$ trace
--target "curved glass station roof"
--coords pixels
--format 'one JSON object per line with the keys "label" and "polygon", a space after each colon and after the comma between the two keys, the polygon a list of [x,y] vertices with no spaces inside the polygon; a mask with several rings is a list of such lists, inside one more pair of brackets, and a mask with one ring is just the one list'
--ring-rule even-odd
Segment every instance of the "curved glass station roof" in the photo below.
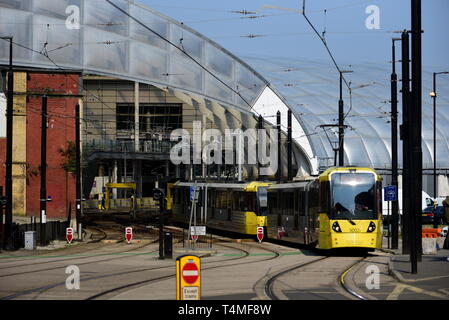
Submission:
{"label": "curved glass station roof", "polygon": [[[24,47],[15,48],[14,63],[26,66],[51,68],[55,68],[55,64],[61,67],[114,76],[120,75],[122,79],[152,83],[188,91],[247,110],[254,102],[266,85],[265,80],[247,65],[208,39],[175,21],[133,1],[115,0],[94,1],[84,0],[0,0],[0,26],[2,35],[14,35],[14,41]],[[0,56],[3,63],[8,56],[7,43],[1,43],[0,48]],[[79,28],[75,25],[79,20]]]}
{"label": "curved glass station roof", "polygon": [[[243,58],[270,81],[271,85],[280,92],[296,115],[300,118],[321,166],[333,165],[334,153],[332,146],[338,142],[338,128],[321,128],[322,124],[336,124],[338,120],[339,74],[330,62],[318,62],[314,60],[278,58],[258,56]],[[386,62],[382,64],[369,64],[345,66],[341,67],[354,72],[343,74],[352,88],[352,109],[348,90],[343,82],[343,98],[346,117],[345,124],[350,126],[345,133],[345,164],[383,168],[391,168],[390,80],[391,64]],[[449,168],[449,75],[439,75],[437,79],[437,168]],[[423,139],[422,148],[424,169],[433,168],[433,101],[429,94],[432,90],[432,74],[435,70],[423,67],[422,134]],[[401,81],[398,81],[398,124],[402,123]],[[402,142],[398,141],[398,160],[402,168]],[[401,76],[400,63],[397,63],[397,71],[399,80]]]}
{"label": "curved glass station roof", "polygon": [[[212,41],[180,23],[134,1],[116,0],[95,1],[91,0],[0,0],[0,24],[1,36],[14,36],[14,65],[52,69],[68,69],[146,83],[171,91],[185,100],[191,99],[221,127],[255,127],[254,106],[268,86],[275,90],[283,102],[292,109],[306,137],[301,144],[312,144],[304,147],[307,152],[307,161],[316,156],[322,166],[333,165],[334,154],[330,143],[337,140],[332,128],[324,130],[318,126],[336,122],[338,101],[338,74],[329,64],[306,61],[266,58],[245,58],[253,68]],[[386,168],[390,167],[390,126],[388,122],[390,86],[388,64],[376,65],[352,66],[353,73],[346,77],[351,81],[353,90],[352,109],[346,119],[346,124],[351,125],[345,136],[345,160],[347,164]],[[438,119],[442,122],[438,127],[438,167],[449,168],[449,133],[447,109],[449,102],[449,79],[438,78]],[[432,148],[433,144],[431,113],[431,99],[423,92],[423,114],[423,150],[424,168],[431,168],[433,161]],[[0,40],[0,64],[8,64],[8,43]],[[424,92],[430,91],[431,73],[427,70],[423,75]],[[349,108],[350,98],[345,94],[345,111]]]}

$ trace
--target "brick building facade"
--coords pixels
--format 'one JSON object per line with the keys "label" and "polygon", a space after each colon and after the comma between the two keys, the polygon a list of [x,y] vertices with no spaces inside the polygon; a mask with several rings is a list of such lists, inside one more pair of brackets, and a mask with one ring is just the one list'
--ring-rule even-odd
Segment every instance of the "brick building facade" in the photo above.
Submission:
{"label": "brick building facade", "polygon": [[[25,72],[15,72],[14,92],[13,173],[13,215],[40,216],[40,202],[41,127],[42,96],[46,94],[48,98],[47,114],[47,195],[51,197],[52,201],[47,203],[47,218],[67,218],[70,206],[74,215],[75,195],[75,175],[64,169],[63,164],[66,158],[62,153],[68,149],[69,142],[75,142],[75,107],[79,100],[79,75],[71,73],[51,73],[27,71]],[[1,138],[0,143],[0,161],[2,165],[0,172],[0,187],[5,185],[5,160],[6,138]]]}

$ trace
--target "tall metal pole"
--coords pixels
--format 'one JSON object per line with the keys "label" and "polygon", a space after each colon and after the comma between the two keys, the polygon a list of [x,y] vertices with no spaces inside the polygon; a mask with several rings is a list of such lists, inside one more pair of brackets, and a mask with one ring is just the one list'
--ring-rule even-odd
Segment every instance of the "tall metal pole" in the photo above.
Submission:
{"label": "tall metal pole", "polygon": [[41,246],[46,246],[46,203],[47,199],[46,188],[46,169],[47,165],[46,160],[47,129],[47,96],[43,95],[42,100],[41,126],[41,168],[40,173],[41,177],[40,196],[40,232],[41,230],[40,238],[40,242]]}
{"label": "tall metal pole", "polygon": [[339,166],[344,166],[344,114],[344,105],[342,97],[342,72],[340,72],[340,80],[339,91],[340,95],[339,102],[339,116],[338,120],[339,126]]}
{"label": "tall metal pole", "polygon": [[[437,185],[436,164],[436,73],[433,73],[433,94],[434,92],[433,101],[433,154],[434,161],[433,173],[433,177],[434,197],[435,201],[436,202],[437,194]],[[434,206],[434,227],[436,228],[438,227],[436,211],[436,203],[435,203]]]}
{"label": "tall metal pole", "polygon": [[[437,144],[436,137],[436,100],[437,96],[436,85],[436,76],[439,74],[449,74],[449,71],[445,71],[443,72],[434,72],[433,75],[433,90],[430,94],[433,99],[433,139],[434,143],[433,144],[433,180],[434,196],[435,200],[438,196],[437,189],[437,174],[436,170],[437,164],[436,166],[437,153],[436,142]],[[436,203],[435,202],[434,209],[434,227],[437,228],[438,224],[437,216],[435,211],[436,207]]]}
{"label": "tall metal pole", "polygon": [[76,121],[75,125],[76,137],[76,220],[78,224],[81,216],[81,205],[82,201],[81,196],[82,198],[81,191],[81,162],[80,141],[80,105],[76,103]]}
{"label": "tall metal pole", "polygon": [[422,194],[422,98],[422,46],[421,35],[422,31],[421,24],[421,0],[411,0],[411,14],[412,36],[411,50],[412,54],[412,103],[413,117],[411,117],[412,126],[411,130],[412,134],[411,140],[412,144],[411,175],[415,179],[411,179],[410,206],[411,219],[413,226],[411,234],[412,238],[411,245],[411,253],[410,257],[411,263],[411,273],[414,274],[418,273],[417,263],[421,256],[422,247],[421,236],[421,216]]}
{"label": "tall metal pole", "polygon": [[13,193],[12,184],[12,173],[13,139],[13,103],[14,81],[13,64],[12,66],[13,58],[13,37],[6,37],[3,39],[9,39],[10,43],[9,54],[8,87],[7,94],[6,127],[6,134],[7,138],[6,149],[6,168],[5,185],[6,201],[5,224],[5,243],[7,249],[11,248],[12,244],[11,234],[12,230],[12,212],[13,202],[12,191]]}
{"label": "tall metal pole", "polygon": [[292,112],[289,108],[287,116],[288,116],[287,133],[287,181],[291,181],[293,177],[292,162],[293,155],[292,148]]}
{"label": "tall metal pole", "polygon": [[[398,190],[398,145],[397,141],[398,137],[397,118],[397,77],[395,65],[396,60],[395,53],[395,41],[402,40],[399,38],[393,38],[392,41],[392,63],[391,86],[391,135],[392,143],[391,141],[392,149],[392,185],[396,186],[396,190]],[[391,249],[398,249],[398,231],[399,215],[398,200],[392,202],[392,230]]]}
{"label": "tall metal pole", "polygon": [[278,182],[281,182],[282,178],[282,172],[281,151],[282,153],[281,144],[281,115],[280,111],[277,111],[277,125],[278,145],[278,159],[277,178]]}
{"label": "tall metal pole", "polygon": [[[257,164],[258,170],[258,179],[261,180],[261,167],[259,157],[260,152],[259,148],[261,148],[261,145],[259,141],[258,140],[257,149],[258,152],[257,156],[258,160]],[[258,136],[259,138],[259,134],[265,134],[265,132],[263,133],[261,133],[264,126],[263,121],[264,121],[262,115],[259,115],[258,122]]]}
{"label": "tall metal pole", "polygon": [[410,105],[410,88],[409,86],[410,80],[409,40],[409,34],[405,29],[401,36],[402,64],[402,112],[403,123],[401,126],[401,138],[403,141],[403,172],[402,176],[403,194],[402,217],[401,231],[402,235],[402,254],[410,254],[410,247],[409,228],[410,224],[409,219],[410,215],[409,202],[410,174],[409,169],[410,156],[409,152],[410,136],[410,120],[411,116]]}

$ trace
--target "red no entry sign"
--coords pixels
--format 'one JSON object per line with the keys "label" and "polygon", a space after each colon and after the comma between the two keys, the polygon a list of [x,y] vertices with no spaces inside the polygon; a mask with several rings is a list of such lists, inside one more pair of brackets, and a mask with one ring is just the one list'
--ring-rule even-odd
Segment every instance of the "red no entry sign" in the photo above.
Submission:
{"label": "red no entry sign", "polygon": [[199,275],[199,271],[197,265],[192,261],[194,260],[189,260],[189,262],[185,264],[182,270],[182,275],[183,279],[186,283],[191,284],[195,283],[198,279]]}
{"label": "red no entry sign", "polygon": [[132,238],[132,229],[131,227],[127,227],[125,230],[125,236],[128,243],[129,244],[131,242]]}
{"label": "red no entry sign", "polygon": [[259,242],[263,242],[262,241],[264,237],[264,228],[262,227],[257,227],[257,240],[258,238]]}
{"label": "red no entry sign", "polygon": [[71,243],[73,239],[73,228],[66,228],[66,239],[69,244],[71,244]]}

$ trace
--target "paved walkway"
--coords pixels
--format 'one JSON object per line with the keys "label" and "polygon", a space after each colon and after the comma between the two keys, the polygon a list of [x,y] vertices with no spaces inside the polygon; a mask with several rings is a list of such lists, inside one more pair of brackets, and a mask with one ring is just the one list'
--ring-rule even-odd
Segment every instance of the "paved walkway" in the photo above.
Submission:
{"label": "paved walkway", "polygon": [[[422,255],[422,261],[418,262],[417,268],[418,274],[411,274],[411,264],[409,255],[402,255],[402,242],[400,239],[399,244],[399,249],[393,250],[385,250],[395,254],[391,255],[388,267],[390,275],[394,277],[398,284],[389,296],[389,299],[395,299],[400,295],[402,299],[421,299],[424,297],[431,299],[449,299],[449,261],[447,260],[449,255],[449,250],[445,249],[436,250],[436,254],[430,255]],[[384,238],[384,249],[387,242]]]}

